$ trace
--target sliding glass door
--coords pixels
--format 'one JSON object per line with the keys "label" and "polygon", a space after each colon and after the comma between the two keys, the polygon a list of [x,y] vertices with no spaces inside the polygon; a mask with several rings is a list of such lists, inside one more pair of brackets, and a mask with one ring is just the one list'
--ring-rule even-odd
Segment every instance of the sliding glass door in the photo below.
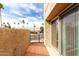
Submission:
{"label": "sliding glass door", "polygon": [[63,15],[61,19],[62,21],[62,40],[61,47],[62,55],[66,55],[71,56],[78,55],[79,51],[78,53],[79,47],[79,36],[78,38],[79,34],[79,8],[77,8],[79,7],[75,8],[67,13],[68,14]]}
{"label": "sliding glass door", "polygon": [[75,51],[76,55],[78,55],[79,57],[79,5],[76,9],[76,53]]}

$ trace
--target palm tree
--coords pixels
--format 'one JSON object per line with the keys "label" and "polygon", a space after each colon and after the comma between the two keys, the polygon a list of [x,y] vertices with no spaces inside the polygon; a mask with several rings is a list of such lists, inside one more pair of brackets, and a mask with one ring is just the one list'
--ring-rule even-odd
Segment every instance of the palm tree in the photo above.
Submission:
{"label": "palm tree", "polygon": [[[34,29],[34,34],[37,33],[35,31],[36,25],[35,24],[33,25]],[[34,37],[34,39],[37,39],[35,38],[36,36],[35,34]]]}
{"label": "palm tree", "polygon": [[9,24],[9,22],[6,23]]}
{"label": "palm tree", "polygon": [[1,8],[3,8],[3,6],[0,2],[0,18],[1,26],[2,28],[2,24],[1,13]]}
{"label": "palm tree", "polygon": [[14,26],[15,28],[15,24],[16,24],[14,21]]}
{"label": "palm tree", "polygon": [[18,22],[17,25],[18,26],[21,24]]}
{"label": "palm tree", "polygon": [[28,28],[28,24],[29,24],[27,21],[27,26]]}
{"label": "palm tree", "polygon": [[9,22],[7,22],[8,26],[6,27],[11,28],[11,24],[10,26]]}
{"label": "palm tree", "polygon": [[4,24],[5,28],[7,27],[6,23],[5,26]]}
{"label": "palm tree", "polygon": [[42,27],[44,24],[45,23],[42,23]]}
{"label": "palm tree", "polygon": [[23,20],[22,19],[23,27],[24,28],[25,21]]}
{"label": "palm tree", "polygon": [[3,22],[2,26],[3,24],[3,28],[5,26],[5,22]]}
{"label": "palm tree", "polygon": [[16,23],[19,25],[21,23]]}
{"label": "palm tree", "polygon": [[29,24],[27,21],[27,26]]}
{"label": "palm tree", "polygon": [[34,24],[33,28],[34,26],[34,34],[35,32],[36,25]]}
{"label": "palm tree", "polygon": [[5,24],[5,22],[2,23]]}
{"label": "palm tree", "polygon": [[16,24],[15,21],[14,24]]}
{"label": "palm tree", "polygon": [[3,25],[6,29],[7,26],[5,22],[3,22]]}
{"label": "palm tree", "polygon": [[40,33],[43,33],[44,31],[44,27],[42,25],[40,28]]}

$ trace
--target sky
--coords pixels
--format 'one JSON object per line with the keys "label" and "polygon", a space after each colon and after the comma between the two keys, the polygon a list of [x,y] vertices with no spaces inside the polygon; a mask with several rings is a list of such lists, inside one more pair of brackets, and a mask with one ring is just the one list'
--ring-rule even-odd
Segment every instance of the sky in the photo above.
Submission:
{"label": "sky", "polygon": [[[26,27],[31,28],[33,28],[34,23],[35,24],[37,29],[38,28],[40,27],[43,22],[44,24],[44,18],[43,13],[44,9],[43,11],[44,8],[43,3],[5,3],[3,4],[4,8],[3,10],[2,8],[2,22],[6,22],[5,23],[9,22],[12,27],[14,27],[19,28],[23,26],[23,24],[20,22],[23,20],[27,23],[24,25],[25,29]],[[20,25],[16,25],[18,24],[14,25],[14,22],[18,23],[19,21]],[[27,24],[28,22],[28,26]]]}

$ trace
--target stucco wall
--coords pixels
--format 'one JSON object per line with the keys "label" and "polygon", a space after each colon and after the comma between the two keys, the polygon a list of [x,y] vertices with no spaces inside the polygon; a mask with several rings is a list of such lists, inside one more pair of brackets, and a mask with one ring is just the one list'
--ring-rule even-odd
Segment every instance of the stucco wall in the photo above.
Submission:
{"label": "stucco wall", "polygon": [[0,55],[24,55],[25,52],[27,48],[30,43],[30,32],[28,30],[20,29],[2,29],[1,27],[0,32]]}
{"label": "stucco wall", "polygon": [[[48,50],[50,55],[53,56],[59,56],[60,54],[59,53],[53,45],[54,41],[53,43],[53,38],[55,37],[54,35],[53,37],[54,31],[52,30],[53,28],[52,24],[48,24],[50,23],[46,21],[46,19],[49,15],[53,9],[56,4],[57,3],[48,3],[44,4],[44,43]],[[48,7],[47,8],[47,6],[48,6]],[[59,33],[58,32],[58,34],[59,34]],[[58,38],[59,38],[59,37],[58,36]]]}
{"label": "stucco wall", "polygon": [[51,46],[52,44],[52,25],[47,22],[46,19],[49,15],[53,9],[56,4],[57,3],[45,3],[44,6],[44,25],[45,23],[44,28],[44,44],[47,46]]}
{"label": "stucco wall", "polygon": [[53,9],[55,7],[56,3],[44,3],[44,17],[45,21],[46,19],[49,15]]}
{"label": "stucco wall", "polygon": [[49,25],[49,23],[45,21],[44,34],[44,43],[45,45],[50,47],[52,43],[51,39],[52,41],[52,28],[51,30],[52,27],[50,23]]}

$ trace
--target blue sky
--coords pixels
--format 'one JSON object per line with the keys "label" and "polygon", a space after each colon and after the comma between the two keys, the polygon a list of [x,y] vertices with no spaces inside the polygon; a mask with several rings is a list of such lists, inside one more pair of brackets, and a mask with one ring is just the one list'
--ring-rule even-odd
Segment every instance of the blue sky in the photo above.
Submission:
{"label": "blue sky", "polygon": [[[43,3],[5,3],[7,4],[2,4],[4,5],[4,9],[2,11],[2,18],[3,22],[9,22],[13,27],[13,23],[16,22],[17,23],[23,20],[25,20],[26,24],[28,21],[28,24],[29,22],[28,27],[32,28],[33,27],[33,23],[34,24],[38,27],[42,25],[40,24],[44,22],[44,20],[43,16],[44,18],[43,13],[44,9],[43,11],[44,8]],[[25,26],[26,28],[26,25]]]}

